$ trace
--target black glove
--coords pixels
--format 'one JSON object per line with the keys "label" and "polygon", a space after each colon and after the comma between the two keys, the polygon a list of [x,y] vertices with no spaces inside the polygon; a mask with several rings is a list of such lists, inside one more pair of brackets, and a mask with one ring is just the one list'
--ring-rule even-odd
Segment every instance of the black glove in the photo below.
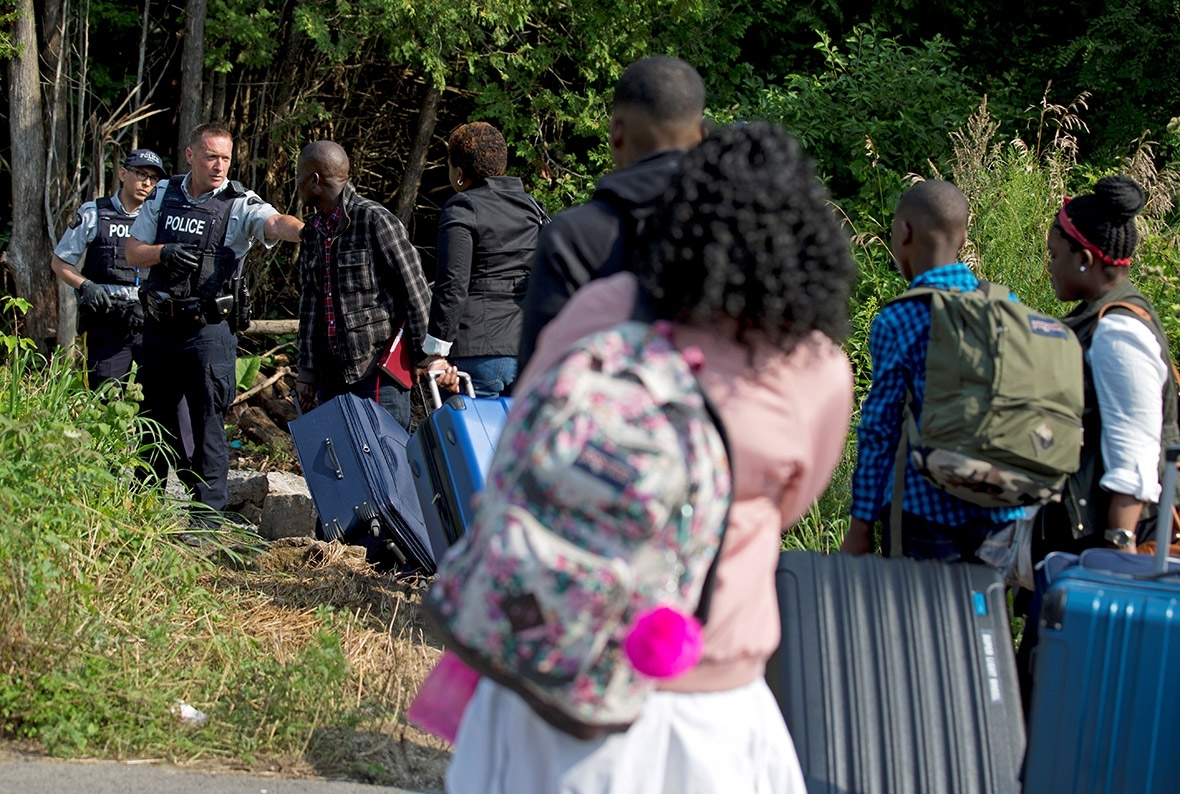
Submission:
{"label": "black glove", "polygon": [[170,243],[163,246],[160,253],[160,262],[168,266],[172,274],[179,279],[187,278],[199,269],[201,264],[200,249],[192,245],[177,243]]}
{"label": "black glove", "polygon": [[78,304],[80,308],[86,309],[97,314],[105,313],[110,310],[112,303],[110,296],[102,286],[91,280],[85,280],[78,289]]}
{"label": "black glove", "polygon": [[126,303],[124,311],[124,319],[129,333],[132,335],[138,334],[143,329],[144,321],[144,311],[140,302],[136,301]]}

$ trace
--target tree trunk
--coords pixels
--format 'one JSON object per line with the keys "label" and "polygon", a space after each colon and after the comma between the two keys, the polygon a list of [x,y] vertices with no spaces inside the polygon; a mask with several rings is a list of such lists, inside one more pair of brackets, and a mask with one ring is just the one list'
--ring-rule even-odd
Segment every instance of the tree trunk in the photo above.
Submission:
{"label": "tree trunk", "polygon": [[17,295],[33,305],[26,318],[25,333],[36,343],[39,350],[47,354],[56,336],[57,294],[55,280],[49,265],[50,241],[43,208],[46,185],[46,148],[37,41],[32,0],[19,0],[15,3],[16,19],[13,25],[13,43],[19,50],[9,63],[9,118],[12,152],[21,154],[11,158],[13,217],[12,236],[5,256],[13,277]]}
{"label": "tree trunk", "polygon": [[204,69],[204,34],[208,0],[186,0],[186,24],[181,66],[182,77],[181,84],[181,95],[178,124],[179,130],[179,138],[177,152],[177,163],[182,162],[191,131],[200,124],[203,98],[202,85]]}
{"label": "tree trunk", "polygon": [[417,132],[413,146],[407,160],[407,166],[397,193],[394,214],[408,227],[414,209],[419,188],[426,164],[429,147],[436,126],[441,93],[441,89],[432,83],[428,83],[419,118]]}
{"label": "tree trunk", "polygon": [[217,123],[225,124],[226,120],[226,110],[227,74],[224,72],[220,72],[215,75],[213,83],[214,85],[213,96],[210,120]]}
{"label": "tree trunk", "polygon": [[[50,88],[46,97],[49,103],[47,127],[48,134],[45,188],[43,192],[44,212],[51,243],[57,239],[58,229],[56,224],[64,204],[76,202],[75,177],[71,167],[73,156],[69,131],[70,110],[67,96],[69,89],[63,87],[68,79],[69,59],[68,50],[63,46],[69,26],[70,7],[69,0],[43,2],[42,33],[45,41],[41,58],[44,71],[44,80]],[[77,316],[74,291],[60,282],[56,284],[58,312],[56,321],[58,346],[69,347],[74,343]],[[79,82],[84,82],[84,74]]]}
{"label": "tree trunk", "polygon": [[[144,74],[150,16],[150,0],[144,0],[144,6],[141,21],[141,27],[140,44],[136,76],[136,86],[131,108],[134,112],[141,107],[142,85]],[[139,148],[139,125],[137,121],[132,127],[130,149]]]}

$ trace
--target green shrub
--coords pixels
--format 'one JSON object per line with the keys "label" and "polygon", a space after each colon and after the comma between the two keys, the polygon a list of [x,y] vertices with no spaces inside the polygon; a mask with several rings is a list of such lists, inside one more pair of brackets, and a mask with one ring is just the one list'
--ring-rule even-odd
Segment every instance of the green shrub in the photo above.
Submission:
{"label": "green shrub", "polygon": [[951,152],[948,134],[961,126],[981,95],[957,67],[955,51],[948,41],[938,36],[917,46],[904,45],[873,25],[861,24],[854,27],[839,46],[822,31],[815,47],[823,54],[824,68],[813,74],[789,74],[778,84],[763,84],[755,79],[749,85],[749,98],[736,110],[741,117],[774,119],[799,136],[808,152],[815,157],[837,198],[857,197],[856,207],[871,206],[878,214],[891,211],[902,186],[902,175],[921,169],[929,159],[940,165]]}

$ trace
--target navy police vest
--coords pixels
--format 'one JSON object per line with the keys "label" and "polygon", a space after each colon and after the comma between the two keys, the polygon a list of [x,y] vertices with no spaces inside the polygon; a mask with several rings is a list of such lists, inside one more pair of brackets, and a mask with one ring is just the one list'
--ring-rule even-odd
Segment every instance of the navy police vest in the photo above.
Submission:
{"label": "navy police vest", "polygon": [[87,248],[86,259],[81,272],[84,277],[100,284],[133,285],[137,283],[137,269],[129,266],[125,256],[125,245],[135,218],[117,209],[109,196],[96,199],[98,219],[96,236]]}
{"label": "navy police vest", "polygon": [[197,246],[203,254],[201,268],[189,279],[177,282],[167,267],[154,267],[150,269],[147,284],[149,289],[168,292],[174,298],[210,298],[225,294],[239,263],[233,250],[225,245],[228,221],[234,199],[244,196],[246,191],[240,183],[231,180],[225,189],[200,205],[194,204],[187,197],[182,187],[184,175],[175,175],[169,180],[157,221],[156,244],[178,243]]}

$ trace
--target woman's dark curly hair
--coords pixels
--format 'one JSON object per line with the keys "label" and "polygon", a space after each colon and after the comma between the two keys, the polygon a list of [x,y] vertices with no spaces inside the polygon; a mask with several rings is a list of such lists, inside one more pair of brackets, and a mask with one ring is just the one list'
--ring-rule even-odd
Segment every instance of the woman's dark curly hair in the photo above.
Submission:
{"label": "woman's dark curly hair", "polygon": [[731,126],[713,135],[682,157],[680,172],[639,235],[635,265],[640,281],[641,298],[655,318],[684,322],[707,322],[724,316],[738,321],[737,342],[750,346],[752,332],[787,351],[816,329],[838,343],[847,334],[849,293],[856,271],[847,237],[828,202],[828,194],[797,139],[775,124],[756,123]]}
{"label": "woman's dark curly hair", "polygon": [[504,137],[494,126],[485,122],[472,122],[457,127],[451,134],[448,141],[449,161],[451,165],[461,168],[466,176],[473,181],[503,175],[507,166],[507,149]]}

